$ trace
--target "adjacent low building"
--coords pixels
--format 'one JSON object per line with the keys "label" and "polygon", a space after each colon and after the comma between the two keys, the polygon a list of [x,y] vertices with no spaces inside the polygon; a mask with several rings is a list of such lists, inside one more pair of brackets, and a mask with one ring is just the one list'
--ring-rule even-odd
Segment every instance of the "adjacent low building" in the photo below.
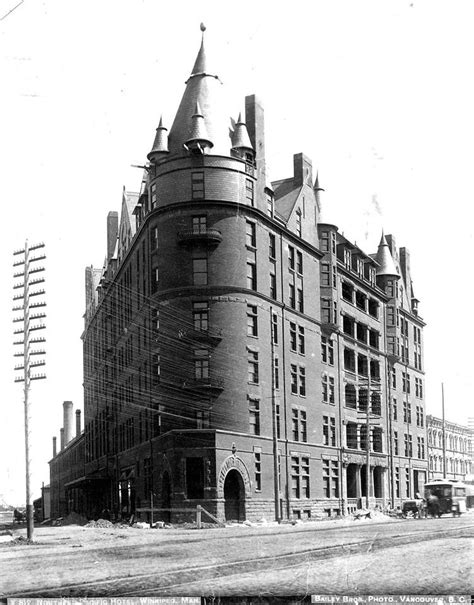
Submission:
{"label": "adjacent low building", "polygon": [[427,420],[429,479],[440,479],[444,478],[461,481],[473,473],[472,450],[473,433],[472,428],[458,424],[428,415]]}

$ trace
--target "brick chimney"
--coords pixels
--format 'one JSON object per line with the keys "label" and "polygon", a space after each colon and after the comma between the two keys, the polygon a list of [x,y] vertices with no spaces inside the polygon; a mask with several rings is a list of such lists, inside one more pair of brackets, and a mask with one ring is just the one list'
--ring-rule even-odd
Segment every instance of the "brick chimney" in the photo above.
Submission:
{"label": "brick chimney", "polygon": [[73,424],[73,401],[63,401],[63,415],[64,421],[63,419],[64,437],[64,446],[67,446],[70,441],[72,440],[73,436],[72,432]]}
{"label": "brick chimney", "polygon": [[76,415],[76,437],[80,436],[81,432],[81,412],[78,408],[75,413]]}

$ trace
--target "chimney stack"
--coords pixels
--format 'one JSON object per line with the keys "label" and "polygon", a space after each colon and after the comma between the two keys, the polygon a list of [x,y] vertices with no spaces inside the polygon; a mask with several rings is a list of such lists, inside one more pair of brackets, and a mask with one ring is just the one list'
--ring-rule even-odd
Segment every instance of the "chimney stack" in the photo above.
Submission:
{"label": "chimney stack", "polygon": [[60,431],[60,450],[61,452],[64,448],[64,428],[61,428]]}
{"label": "chimney stack", "polygon": [[63,414],[64,420],[63,424],[64,430],[64,446],[67,446],[70,441],[71,441],[73,437],[72,433],[73,419],[73,401],[63,401]]}
{"label": "chimney stack", "polygon": [[57,439],[54,435],[53,440],[53,458],[56,457],[57,453]]}
{"label": "chimney stack", "polygon": [[81,432],[81,412],[78,408],[75,413],[76,415],[76,437],[80,436]]}

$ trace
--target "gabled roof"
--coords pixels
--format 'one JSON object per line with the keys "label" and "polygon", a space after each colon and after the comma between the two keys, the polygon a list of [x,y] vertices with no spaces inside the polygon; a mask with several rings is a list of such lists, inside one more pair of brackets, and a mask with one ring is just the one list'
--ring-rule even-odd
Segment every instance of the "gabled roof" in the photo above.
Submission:
{"label": "gabled roof", "polygon": [[290,218],[291,214],[303,188],[303,185],[295,186],[292,178],[275,181],[271,183],[274,194],[275,209],[286,221]]}

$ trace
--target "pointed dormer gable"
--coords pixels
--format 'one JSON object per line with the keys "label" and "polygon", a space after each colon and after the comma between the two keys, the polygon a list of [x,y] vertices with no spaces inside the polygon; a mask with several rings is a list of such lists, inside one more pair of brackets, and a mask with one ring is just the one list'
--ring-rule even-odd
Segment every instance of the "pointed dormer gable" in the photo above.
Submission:
{"label": "pointed dormer gable", "polygon": [[196,103],[199,103],[200,109],[208,139],[213,143],[212,154],[230,156],[231,141],[229,135],[229,117],[225,115],[223,108],[223,96],[222,83],[217,75],[209,69],[205,46],[204,36],[205,26],[200,26],[203,33],[200,48],[190,76],[186,82],[186,87],[173,123],[169,132],[168,147],[170,156],[185,156],[189,154],[188,149],[184,146],[190,138],[190,134],[193,130],[193,116],[195,116]]}
{"label": "pointed dormer gable", "polygon": [[139,197],[139,193],[127,192],[124,187],[122,197],[122,203],[118,234],[118,239],[117,258],[119,262],[123,259],[136,231],[136,222],[133,216],[133,212],[138,201]]}

